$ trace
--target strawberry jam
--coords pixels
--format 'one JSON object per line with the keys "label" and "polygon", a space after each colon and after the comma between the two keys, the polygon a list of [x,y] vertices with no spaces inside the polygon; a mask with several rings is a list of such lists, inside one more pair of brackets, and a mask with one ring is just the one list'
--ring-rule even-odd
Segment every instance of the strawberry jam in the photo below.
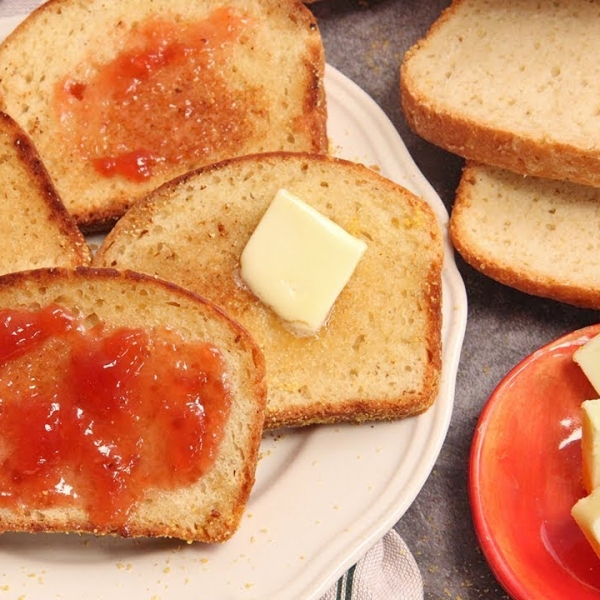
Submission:
{"label": "strawberry jam", "polygon": [[37,311],[0,309],[0,507],[28,506],[34,508],[73,506],[84,508],[97,526],[127,533],[127,518],[147,489],[173,489],[193,483],[211,466],[222,438],[231,403],[222,356],[217,349],[206,343],[186,342],[173,331],[166,329],[108,328],[101,323],[88,328],[65,309],[52,305]]}
{"label": "strawberry jam", "polygon": [[159,20],[152,20],[132,29],[125,45],[112,61],[97,65],[91,57],[82,77],[66,76],[55,88],[55,106],[68,144],[77,147],[83,159],[91,163],[97,172],[106,177],[120,176],[133,181],[142,181],[172,165],[195,164],[208,157],[234,155],[236,149],[252,132],[254,119],[251,112],[257,90],[231,84],[232,73],[225,68],[228,57],[243,37],[247,44],[251,21],[228,7],[216,8],[207,19],[193,23],[178,23]]}

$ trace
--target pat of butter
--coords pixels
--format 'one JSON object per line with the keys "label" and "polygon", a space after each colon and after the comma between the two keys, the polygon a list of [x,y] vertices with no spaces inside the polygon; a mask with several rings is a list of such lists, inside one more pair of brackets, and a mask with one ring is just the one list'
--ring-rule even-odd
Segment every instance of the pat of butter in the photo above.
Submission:
{"label": "pat of butter", "polygon": [[582,413],[582,425],[581,436],[582,458],[582,474],[584,487],[589,494],[596,488],[600,486],[600,399],[585,400],[581,405]]}
{"label": "pat of butter", "polygon": [[571,510],[571,514],[596,554],[600,557],[600,488],[596,488],[591,494],[578,500]]}
{"label": "pat of butter", "polygon": [[324,325],[337,298],[351,277],[366,248],[365,243],[283,188],[278,191],[249,240],[241,255],[241,276],[253,293],[283,319],[297,335],[314,335]]}
{"label": "pat of butter", "polygon": [[577,349],[573,355],[573,359],[580,367],[598,394],[600,394],[600,336],[596,336]]}

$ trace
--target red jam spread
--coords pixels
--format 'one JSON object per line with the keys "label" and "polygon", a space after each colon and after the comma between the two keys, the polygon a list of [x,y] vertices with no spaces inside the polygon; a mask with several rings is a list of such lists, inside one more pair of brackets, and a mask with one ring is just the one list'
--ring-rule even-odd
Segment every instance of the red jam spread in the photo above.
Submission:
{"label": "red jam spread", "polygon": [[142,181],[173,165],[198,163],[206,157],[231,154],[252,132],[254,119],[252,115],[253,99],[256,91],[249,88],[235,89],[228,80],[232,77],[227,59],[240,39],[249,44],[250,20],[229,7],[216,8],[207,19],[192,23],[178,23],[159,20],[151,20],[131,30],[125,46],[111,62],[96,65],[90,57],[89,77],[78,79],[67,75],[55,88],[55,107],[69,145],[77,147],[84,160],[89,161],[100,174],[107,177],[120,176],[133,181]]}
{"label": "red jam spread", "polygon": [[127,517],[148,488],[173,489],[195,482],[211,466],[222,438],[231,403],[223,358],[217,349],[207,343],[187,342],[169,329],[108,328],[101,323],[87,329],[68,310],[52,305],[36,311],[0,310],[0,507],[15,507],[22,504],[37,508],[75,506],[85,508],[94,524],[127,532]]}

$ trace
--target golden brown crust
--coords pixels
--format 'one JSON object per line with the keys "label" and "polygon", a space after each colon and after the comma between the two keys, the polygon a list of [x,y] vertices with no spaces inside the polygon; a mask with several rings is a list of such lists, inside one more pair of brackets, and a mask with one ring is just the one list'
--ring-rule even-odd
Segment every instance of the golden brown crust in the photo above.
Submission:
{"label": "golden brown crust", "polygon": [[0,208],[0,228],[3,244],[0,253],[0,273],[49,266],[63,266],[72,267],[91,264],[91,253],[84,237],[62,202],[31,140],[13,119],[0,111],[0,177],[3,183],[4,200]]}
{"label": "golden brown crust", "polygon": [[[427,410],[437,395],[441,357],[441,269],[443,258],[441,229],[430,206],[406,190],[361,165],[330,157],[306,154],[272,153],[230,159],[189,173],[167,183],[130,210],[107,237],[94,259],[97,266],[134,269],[169,279],[210,298],[250,331],[266,355],[269,399],[265,424],[268,428],[334,422],[400,418]],[[355,235],[365,240],[368,248],[346,288],[336,302],[327,325],[315,337],[299,338],[288,331],[282,322],[239,282],[239,257],[245,243],[279,187],[289,189]]]}
{"label": "golden brown crust", "polygon": [[213,542],[227,540],[236,530],[253,485],[263,427],[266,394],[264,357],[247,331],[208,301],[173,284],[133,272],[80,267],[76,269],[46,269],[20,273],[13,273],[0,277],[0,308],[43,306],[55,302],[82,315],[91,314],[115,327],[121,326],[144,327],[161,323],[179,332],[185,339],[204,340],[216,345],[226,357],[229,381],[234,394],[234,402],[223,440],[214,464],[196,484],[173,490],[148,490],[143,500],[134,510],[130,519],[123,525],[112,527],[92,522],[81,508],[39,509],[27,506],[13,510],[0,508],[0,530],[21,531],[74,531],[105,535],[177,537],[183,540]]}

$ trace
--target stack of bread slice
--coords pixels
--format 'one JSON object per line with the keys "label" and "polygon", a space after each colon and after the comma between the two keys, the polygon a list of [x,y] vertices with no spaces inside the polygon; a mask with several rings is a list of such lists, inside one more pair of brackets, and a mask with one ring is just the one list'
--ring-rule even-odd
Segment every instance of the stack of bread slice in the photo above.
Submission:
{"label": "stack of bread slice", "polygon": [[506,3],[499,0],[455,0],[417,43],[406,53],[401,66],[400,100],[407,122],[416,133],[435,144],[467,159],[451,214],[450,231],[454,246],[470,265],[506,285],[537,295],[585,307],[600,308],[600,157],[600,67],[591,57],[595,55],[594,45],[600,37],[600,22],[596,3],[579,0],[560,0],[550,3],[521,0]]}

